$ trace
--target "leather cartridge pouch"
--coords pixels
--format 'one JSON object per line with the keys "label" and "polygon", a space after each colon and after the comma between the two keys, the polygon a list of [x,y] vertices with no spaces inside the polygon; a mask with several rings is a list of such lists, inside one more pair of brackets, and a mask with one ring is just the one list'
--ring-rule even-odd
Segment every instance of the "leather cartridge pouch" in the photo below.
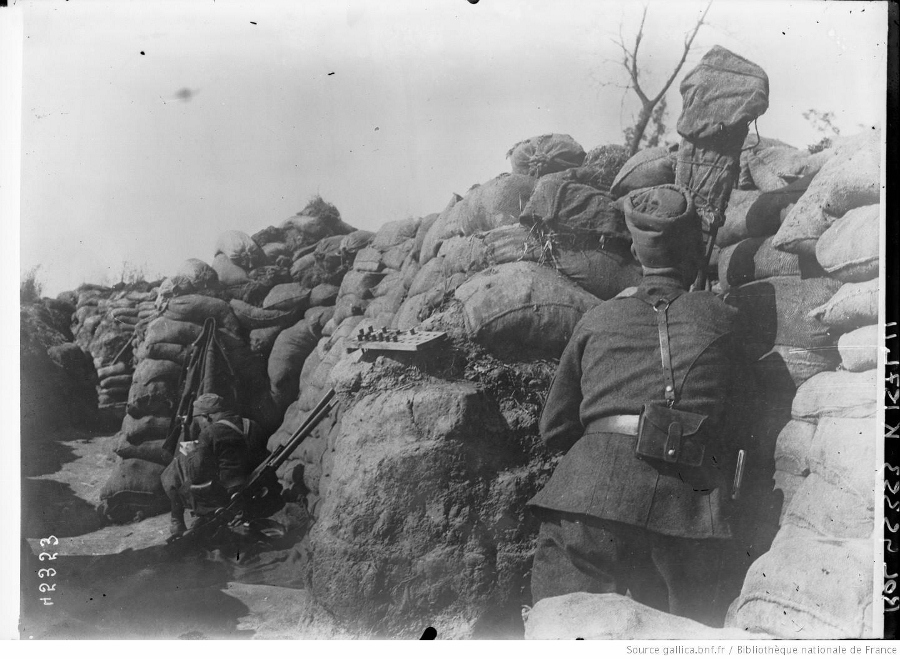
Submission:
{"label": "leather cartridge pouch", "polygon": [[665,384],[665,404],[652,402],[644,404],[640,415],[635,452],[636,457],[660,466],[665,465],[684,467],[700,467],[704,460],[708,439],[707,432],[709,428],[708,416],[674,409],[677,398],[671,360],[668,331],[667,311],[669,302],[662,300],[652,306],[657,313],[661,358]]}
{"label": "leather cartridge pouch", "polygon": [[700,467],[704,460],[707,442],[705,422],[709,418],[705,415],[677,410],[658,403],[649,403],[644,405],[640,416],[635,451],[636,456],[645,460],[689,467]]}

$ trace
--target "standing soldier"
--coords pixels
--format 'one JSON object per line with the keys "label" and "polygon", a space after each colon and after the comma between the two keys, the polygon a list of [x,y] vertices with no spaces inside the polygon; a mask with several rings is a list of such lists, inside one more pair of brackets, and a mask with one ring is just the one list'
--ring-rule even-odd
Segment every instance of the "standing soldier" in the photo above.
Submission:
{"label": "standing soldier", "polygon": [[736,422],[734,389],[738,355],[733,337],[734,311],[709,291],[687,292],[703,262],[700,224],[689,195],[672,184],[633,192],[625,200],[626,221],[633,238],[633,250],[643,269],[643,281],[632,296],[606,301],[584,315],[563,354],[540,421],[541,438],[550,448],[567,452],[544,489],[528,503],[536,507],[541,523],[532,576],[533,601],[575,592],[627,594],[647,606],[719,627],[734,593],[727,587],[734,523],[730,508],[741,439],[732,426]]}

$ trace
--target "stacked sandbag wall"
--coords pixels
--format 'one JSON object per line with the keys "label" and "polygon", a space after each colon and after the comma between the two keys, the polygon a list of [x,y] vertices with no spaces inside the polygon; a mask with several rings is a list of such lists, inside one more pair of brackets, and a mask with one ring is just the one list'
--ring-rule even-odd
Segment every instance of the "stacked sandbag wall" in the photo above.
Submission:
{"label": "stacked sandbag wall", "polygon": [[[523,506],[552,472],[552,460],[539,443],[537,421],[556,361],[583,312],[639,280],[638,264],[603,244],[584,246],[542,244],[520,217],[542,179],[560,174],[554,170],[541,178],[523,173],[504,175],[453,200],[441,214],[385,224],[357,255],[338,292],[335,314],[301,369],[299,397],[287,409],[283,425],[269,440],[270,449],[280,444],[297,428],[328,387],[338,391],[338,405],[286,464],[280,475],[290,496],[305,500],[313,525],[303,544],[308,584],[314,596],[348,623],[372,633],[402,633],[430,620],[455,637],[476,636],[519,621],[518,606],[529,601],[528,572],[536,525]],[[449,338],[440,349],[419,356],[350,351],[347,340],[371,327],[446,331]],[[580,180],[590,180],[608,190],[624,158],[622,149],[599,149],[590,163],[581,163],[577,188],[606,210],[605,225],[594,234],[624,232],[624,217],[607,193]],[[583,267],[580,280],[559,264],[582,258],[589,264],[599,250],[612,267]],[[593,231],[587,212],[575,219]],[[564,207],[577,214],[577,202]],[[568,247],[568,261],[558,257]]]}
{"label": "stacked sandbag wall", "polygon": [[61,295],[58,299],[47,298],[20,306],[20,413],[23,459],[31,450],[40,451],[40,445],[56,431],[75,427],[86,428],[93,426],[97,412],[96,375],[90,355],[74,342],[71,330],[71,319],[75,309],[74,296]]}
{"label": "stacked sandbag wall", "polygon": [[831,293],[807,311],[805,321],[826,329],[829,346],[811,346],[828,355],[831,367],[809,369],[810,359],[804,361],[802,379],[792,372],[797,386],[786,422],[778,424],[774,448],[775,486],[782,498],[778,531],[768,552],[759,557],[749,569],[741,594],[729,611],[728,625],[785,638],[864,638],[873,635],[873,577],[876,488],[880,465],[876,451],[878,429],[876,415],[880,389],[876,371],[881,336],[877,325],[879,303],[880,167],[875,138],[846,140],[827,161],[785,218],[771,244],[784,255],[815,263]]}

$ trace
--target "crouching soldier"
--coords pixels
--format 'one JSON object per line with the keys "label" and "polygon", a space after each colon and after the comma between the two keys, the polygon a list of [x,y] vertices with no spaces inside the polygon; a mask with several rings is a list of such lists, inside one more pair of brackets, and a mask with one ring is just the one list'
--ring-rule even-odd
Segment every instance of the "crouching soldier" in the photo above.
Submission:
{"label": "crouching soldier", "polygon": [[711,292],[687,292],[703,260],[700,223],[689,198],[676,186],[662,186],[633,192],[625,201],[626,222],[633,239],[633,250],[643,269],[643,279],[633,296],[606,301],[584,314],[562,356],[539,423],[542,439],[550,448],[567,451],[546,486],[531,501],[541,521],[532,575],[533,601],[574,592],[627,594],[647,606],[720,627],[734,592],[730,592],[727,576],[735,564],[729,563],[734,520],[730,510],[740,437],[729,425],[738,354],[733,337],[734,311]]}
{"label": "crouching soldier", "polygon": [[185,533],[184,510],[189,508],[195,516],[204,516],[227,504],[232,494],[243,486],[252,471],[266,456],[265,439],[256,423],[229,410],[223,398],[214,394],[199,395],[193,406],[193,426],[200,430],[195,441],[180,441],[175,457],[161,476],[163,487],[171,501],[171,538],[179,537]]}

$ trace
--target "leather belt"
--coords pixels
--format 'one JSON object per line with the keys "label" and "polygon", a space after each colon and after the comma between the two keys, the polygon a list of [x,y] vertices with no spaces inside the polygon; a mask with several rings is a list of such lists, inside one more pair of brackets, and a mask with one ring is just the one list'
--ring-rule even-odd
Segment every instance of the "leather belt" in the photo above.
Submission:
{"label": "leather belt", "polygon": [[636,436],[638,433],[639,415],[615,415],[604,417],[591,423],[588,429],[588,433],[613,433]]}

